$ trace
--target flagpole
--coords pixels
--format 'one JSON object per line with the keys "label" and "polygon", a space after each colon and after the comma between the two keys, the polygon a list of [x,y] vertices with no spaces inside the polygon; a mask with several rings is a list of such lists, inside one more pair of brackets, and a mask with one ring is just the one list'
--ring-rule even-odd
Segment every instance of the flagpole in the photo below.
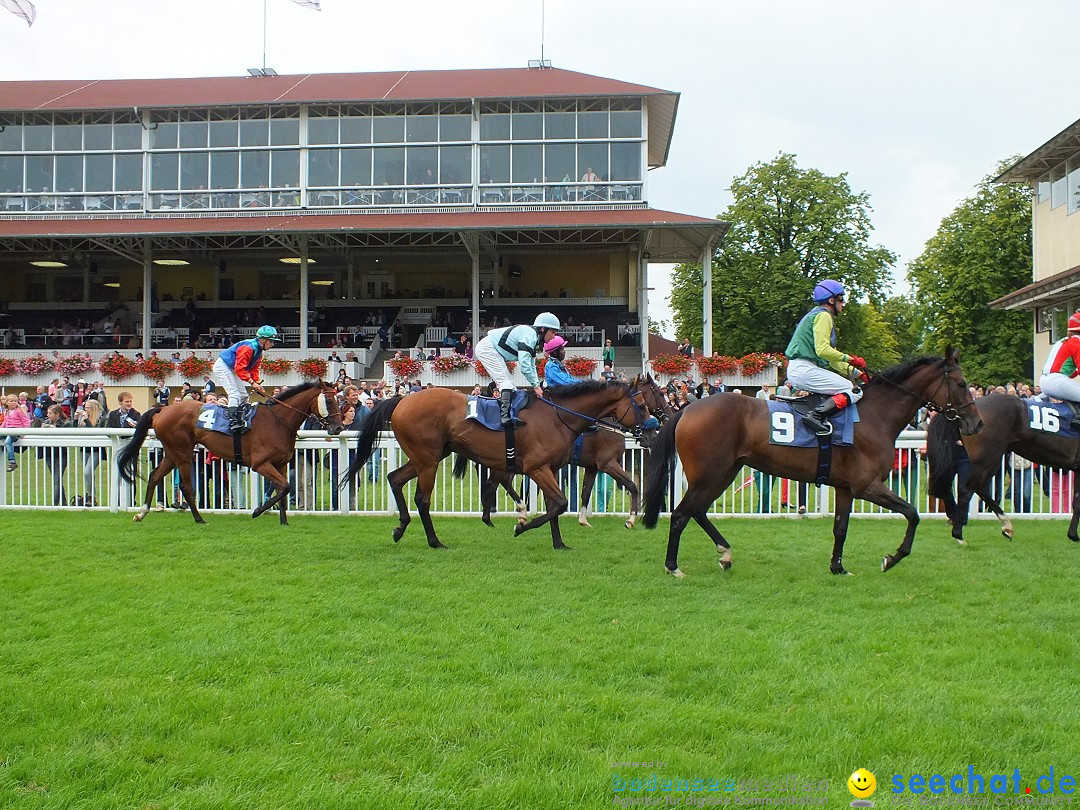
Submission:
{"label": "flagpole", "polygon": [[263,0],[263,50],[262,67],[265,72],[267,61],[266,55],[267,51],[267,0]]}

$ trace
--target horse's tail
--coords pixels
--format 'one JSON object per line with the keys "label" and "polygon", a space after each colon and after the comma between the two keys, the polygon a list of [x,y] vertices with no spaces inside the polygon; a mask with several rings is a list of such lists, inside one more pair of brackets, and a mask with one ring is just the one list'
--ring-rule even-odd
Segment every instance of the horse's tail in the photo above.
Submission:
{"label": "horse's tail", "polygon": [[455,461],[452,472],[453,477],[459,479],[464,479],[468,469],[469,459],[458,452],[455,457]]}
{"label": "horse's tail", "polygon": [[156,415],[165,406],[157,405],[147,410],[142,416],[137,424],[134,434],[119,454],[116,461],[121,478],[128,483],[134,483],[135,473],[139,452],[152,426],[153,420]]}
{"label": "horse's tail", "polygon": [[947,500],[951,498],[952,484],[955,474],[955,465],[957,446],[956,442],[960,439],[959,429],[956,423],[939,415],[932,419],[927,434],[927,452],[929,471],[929,496]]}
{"label": "horse's tail", "polygon": [[338,487],[343,487],[358,474],[371,455],[379,434],[389,424],[393,412],[404,397],[396,396],[381,401],[366,415],[358,436],[358,444],[354,459],[347,470],[342,475],[338,483]]}
{"label": "horse's tail", "polygon": [[675,464],[675,441],[674,436],[677,423],[685,411],[680,410],[668,419],[653,441],[650,446],[644,495],[644,509],[642,519],[643,525],[648,529],[655,528],[660,511],[664,508],[667,490]]}

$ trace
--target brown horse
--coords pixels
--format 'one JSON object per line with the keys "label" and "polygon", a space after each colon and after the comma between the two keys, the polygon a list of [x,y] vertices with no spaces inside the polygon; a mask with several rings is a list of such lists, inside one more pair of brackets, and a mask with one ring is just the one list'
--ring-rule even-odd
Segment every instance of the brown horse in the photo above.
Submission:
{"label": "brown horse", "polygon": [[[709,505],[726,490],[744,464],[771,475],[807,482],[816,480],[817,447],[799,448],[770,444],[771,421],[766,401],[732,394],[720,394],[695,403],[677,413],[660,432],[651,449],[645,497],[644,526],[655,527],[672,477],[676,448],[689,483],[683,499],[672,512],[666,561],[666,572],[681,578],[677,560],[681,534],[690,519],[695,520],[715,543],[723,570],[731,568],[731,546],[706,516]],[[865,387],[865,393],[858,405],[860,420],[855,426],[852,447],[834,447],[829,485],[835,488],[834,543],[830,570],[835,574],[847,574],[841,562],[853,498],[858,497],[899,513],[907,519],[907,531],[896,553],[883,558],[882,571],[888,570],[910,553],[919,518],[917,510],[883,484],[893,467],[895,439],[921,406],[927,404],[960,423],[963,432],[976,433],[982,424],[956,356],[950,348],[943,357],[922,357],[878,374]]]}
{"label": "brown horse", "polygon": [[[1002,459],[1007,452],[1014,452],[1026,459],[1049,468],[1080,471],[1080,440],[1032,429],[1033,415],[1029,409],[1040,407],[1041,403],[1005,394],[992,394],[979,400],[978,407],[986,425],[977,436],[965,436],[962,440],[970,463],[966,473],[957,476],[960,436],[952,423],[936,418],[931,422],[927,438],[931,496],[941,498],[952,525],[952,537],[964,545],[963,530],[972,494],[977,494],[991,509],[1001,522],[1001,532],[1008,540],[1013,538],[1013,525],[990,490],[989,483],[1001,469]],[[1072,500],[1072,516],[1066,535],[1075,542],[1080,542],[1077,528],[1080,521],[1080,488]],[[958,479],[957,494],[954,501],[951,488],[954,477]],[[1039,424],[1046,419],[1040,413]]]}
{"label": "brown horse", "polygon": [[[580,526],[589,526],[589,503],[597,475],[601,472],[607,473],[631,495],[630,514],[624,525],[631,530],[638,517],[640,494],[638,485],[622,465],[626,449],[625,433],[616,430],[600,429],[584,435],[579,459],[575,462],[584,468],[578,520]],[[647,447],[656,430],[673,412],[651,374],[636,376],[630,386],[644,393],[646,406],[656,418],[654,425],[644,424],[640,440]],[[482,483],[481,498],[483,508],[482,521],[489,526],[493,526],[490,517],[498,487],[501,484],[517,506],[520,515],[525,516],[526,510],[523,500],[513,487],[510,477],[500,477],[490,471]],[[456,477],[464,476],[467,460],[460,456],[453,472]]]}
{"label": "brown horse", "polygon": [[[431,495],[439,462],[454,451],[491,469],[502,478],[506,476],[506,452],[504,431],[489,429],[466,417],[468,396],[452,389],[432,388],[404,397],[395,397],[378,403],[365,419],[359,435],[355,458],[341,480],[346,481],[358,474],[371,453],[379,433],[393,418],[392,429],[408,461],[387,476],[399,510],[399,524],[392,533],[395,542],[401,539],[411,519],[402,489],[407,482],[418,477],[415,502],[431,548],[444,547],[437,537],[430,516]],[[515,535],[550,522],[554,549],[564,548],[557,518],[568,506],[552,470],[565,462],[574,439],[598,419],[611,418],[630,430],[641,426],[649,416],[644,394],[624,383],[587,381],[551,390],[547,399],[534,399],[521,415],[527,424],[516,429],[517,468],[534,480],[546,498],[547,512],[526,523],[523,517],[515,527]]]}
{"label": "brown horse", "polygon": [[[251,516],[258,517],[278,505],[281,525],[287,525],[286,509],[290,487],[285,469],[292,460],[298,430],[309,416],[316,416],[332,436],[343,430],[333,384],[313,380],[288,389],[256,409],[250,430],[241,437],[243,463],[269,480],[277,489],[277,494],[256,508]],[[197,424],[203,403],[196,401],[186,401],[165,406],[153,407],[143,414],[130,441],[119,454],[117,461],[121,478],[133,483],[140,449],[152,427],[163,448],[163,458],[149,477],[144,505],[133,519],[141,522],[150,509],[158,485],[175,467],[180,470],[181,488],[196,523],[205,523],[197,508],[192,485],[192,461],[195,444],[202,444],[211,453],[226,460],[234,459],[233,436],[204,429]]]}

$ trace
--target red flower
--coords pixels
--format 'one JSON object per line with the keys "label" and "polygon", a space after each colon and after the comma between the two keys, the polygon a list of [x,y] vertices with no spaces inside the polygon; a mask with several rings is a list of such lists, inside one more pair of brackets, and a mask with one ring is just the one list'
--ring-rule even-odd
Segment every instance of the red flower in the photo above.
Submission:
{"label": "red flower", "polygon": [[15,373],[17,365],[15,359],[3,357],[5,358],[0,358],[0,377],[13,375]]}
{"label": "red flower", "polygon": [[423,365],[420,361],[408,356],[394,357],[392,360],[386,361],[397,379],[413,379],[417,376],[422,373]]}
{"label": "red flower", "polygon": [[[473,360],[475,370],[478,376],[484,378],[490,376],[488,372],[479,360]],[[512,373],[518,364],[514,361],[507,361],[507,369]]]}
{"label": "red flower", "polygon": [[738,365],[738,361],[733,357],[729,356],[701,356],[696,359],[696,364],[700,373],[704,376],[718,376],[731,373],[735,371]]}
{"label": "red flower", "polygon": [[210,374],[212,368],[212,364],[210,360],[203,358],[199,358],[193,354],[181,361],[178,367],[183,377],[188,380],[199,379]]}
{"label": "red flower", "polygon": [[658,373],[672,375],[684,374],[690,370],[692,363],[690,358],[680,354],[673,355],[659,355],[650,361],[654,371]]}
{"label": "red flower", "polygon": [[597,367],[597,361],[593,359],[581,356],[568,357],[564,364],[567,370],[572,377],[590,377]]}
{"label": "red flower", "polygon": [[111,355],[100,362],[100,369],[103,375],[113,380],[121,380],[134,375],[139,371],[139,364],[134,360],[122,355]]}
{"label": "red flower", "polygon": [[464,356],[455,352],[438,356],[431,360],[432,369],[436,374],[445,375],[457,371],[463,370],[469,368],[469,360]]}
{"label": "red flower", "polygon": [[296,365],[297,370],[304,379],[323,379],[327,373],[328,363],[325,359],[312,357],[300,360]]}
{"label": "red flower", "polygon": [[261,369],[270,375],[283,375],[288,373],[293,367],[293,363],[286,358],[276,357],[278,358],[264,358],[260,364]]}
{"label": "red flower", "polygon": [[141,361],[137,367],[146,377],[158,381],[163,381],[176,371],[177,366],[170,361],[152,356]]}

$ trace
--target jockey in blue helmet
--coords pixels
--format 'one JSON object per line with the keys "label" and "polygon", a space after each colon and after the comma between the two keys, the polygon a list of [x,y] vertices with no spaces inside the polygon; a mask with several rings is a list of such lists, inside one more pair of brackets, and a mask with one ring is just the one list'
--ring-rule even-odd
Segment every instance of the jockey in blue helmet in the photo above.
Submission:
{"label": "jockey in blue helmet", "polygon": [[812,296],[816,305],[799,322],[785,352],[789,359],[788,378],[795,387],[807,391],[833,395],[802,418],[818,435],[827,435],[833,431],[827,417],[861,398],[862,390],[853,384],[852,377],[856,375],[864,382],[869,380],[865,372],[867,362],[861,357],[841,352],[836,347],[835,317],[843,310],[846,291],[841,282],[827,278],[816,285]]}

